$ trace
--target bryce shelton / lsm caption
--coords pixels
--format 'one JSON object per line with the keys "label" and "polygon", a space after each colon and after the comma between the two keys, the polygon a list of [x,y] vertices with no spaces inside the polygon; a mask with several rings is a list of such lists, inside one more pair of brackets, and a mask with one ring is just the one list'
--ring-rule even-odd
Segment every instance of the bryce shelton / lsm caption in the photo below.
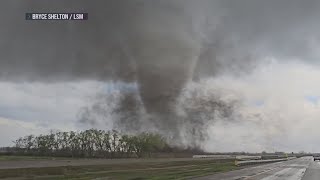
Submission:
{"label": "bryce shelton / lsm caption", "polygon": [[88,20],[88,13],[26,13],[26,17],[25,15],[26,20]]}

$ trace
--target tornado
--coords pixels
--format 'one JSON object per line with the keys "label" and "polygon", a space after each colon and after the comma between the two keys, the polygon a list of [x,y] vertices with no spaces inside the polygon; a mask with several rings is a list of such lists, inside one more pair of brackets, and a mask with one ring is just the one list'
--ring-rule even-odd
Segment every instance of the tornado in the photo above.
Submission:
{"label": "tornado", "polygon": [[[320,28],[318,21],[320,2],[315,0],[272,0],[268,1],[248,0],[237,1],[227,0],[138,0],[123,1],[117,0],[95,1],[71,0],[67,2],[62,0],[54,1],[49,0],[21,2],[8,0],[0,3],[0,16],[5,18],[0,19],[0,81],[18,82],[32,82],[36,81],[46,83],[89,80],[107,82],[137,83],[138,92],[129,94],[127,99],[123,97],[121,112],[134,111],[140,108],[132,108],[130,104],[142,106],[150,123],[164,133],[171,132],[179,133],[182,124],[202,124],[201,127],[205,127],[208,120],[198,121],[199,117],[186,117],[182,119],[178,117],[175,111],[177,100],[188,83],[209,77],[214,78],[222,74],[241,76],[243,72],[250,73],[257,63],[268,57],[279,57],[285,61],[296,58],[313,63],[318,62],[318,51],[314,51],[313,44],[317,44],[320,36],[318,32]],[[85,12],[89,14],[89,19],[85,21],[25,21],[26,12],[56,13]],[[212,105],[219,99],[215,97],[203,106],[221,107],[226,105],[219,102],[217,106]],[[200,112],[196,104],[191,112]],[[126,120],[120,122],[135,123]]]}
{"label": "tornado", "polygon": [[197,62],[201,47],[198,37],[194,32],[191,24],[185,11],[180,10],[172,11],[165,10],[153,4],[147,9],[141,7],[138,18],[137,23],[133,26],[134,36],[130,42],[131,51],[131,55],[134,59],[136,63],[137,72],[136,76],[139,87],[139,92],[145,108],[147,112],[151,117],[156,125],[163,130],[177,129],[177,121],[173,120],[176,99],[187,82],[192,79],[194,68]]}

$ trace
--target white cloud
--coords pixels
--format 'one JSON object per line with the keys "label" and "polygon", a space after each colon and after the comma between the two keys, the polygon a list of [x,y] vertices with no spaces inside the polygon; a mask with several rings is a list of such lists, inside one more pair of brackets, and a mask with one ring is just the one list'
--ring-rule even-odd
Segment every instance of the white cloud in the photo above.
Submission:
{"label": "white cloud", "polygon": [[[269,64],[264,64],[257,68],[253,73],[243,77],[222,76],[202,82],[201,89],[203,89],[222,92],[222,96],[228,96],[233,95],[244,103],[236,110],[242,117],[235,122],[231,122],[224,119],[213,124],[209,129],[210,139],[206,144],[207,150],[220,151],[260,151],[264,150],[271,151],[279,150],[286,151],[298,151],[302,150],[309,151],[320,152],[320,144],[318,142],[320,122],[320,105],[304,98],[308,96],[316,97],[320,95],[320,67],[308,65],[294,61],[283,63],[272,60]],[[263,102],[258,105],[251,102]]]}
{"label": "white cloud", "polygon": [[44,128],[42,127],[36,126],[36,124],[30,122],[26,122],[10,119],[0,117],[0,142],[1,146],[11,146],[13,145],[12,141],[16,140],[17,138],[22,137],[26,135],[33,134],[37,134],[46,133],[49,131],[48,128]]}
{"label": "white cloud", "polygon": [[90,100],[90,97],[94,96],[97,92],[101,91],[105,85],[104,83],[89,81],[82,81],[84,82],[56,83],[51,84],[39,83],[16,83],[0,82],[0,146],[5,145],[10,145],[7,143],[18,136],[16,135],[22,136],[30,134],[48,133],[50,129],[69,130],[80,129],[78,122],[77,115],[80,108],[88,104]]}

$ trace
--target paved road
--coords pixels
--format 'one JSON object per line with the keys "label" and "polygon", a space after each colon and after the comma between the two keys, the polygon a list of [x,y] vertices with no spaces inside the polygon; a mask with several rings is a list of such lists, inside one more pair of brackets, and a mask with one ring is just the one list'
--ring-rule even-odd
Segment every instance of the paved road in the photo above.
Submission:
{"label": "paved road", "polygon": [[207,177],[197,178],[197,180],[320,180],[320,162],[314,162],[312,157],[305,157],[287,161],[281,162],[252,167],[247,168],[230,172],[212,175]]}

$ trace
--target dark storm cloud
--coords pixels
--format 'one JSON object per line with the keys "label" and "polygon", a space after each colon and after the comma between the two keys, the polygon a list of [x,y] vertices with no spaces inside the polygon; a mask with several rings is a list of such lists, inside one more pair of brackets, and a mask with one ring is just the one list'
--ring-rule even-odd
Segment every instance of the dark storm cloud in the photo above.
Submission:
{"label": "dark storm cloud", "polygon": [[[108,0],[103,2],[97,1],[40,1],[30,1],[26,2],[18,1],[3,1],[1,7],[1,26],[0,33],[1,40],[0,47],[1,57],[0,66],[1,80],[59,80],[92,79],[104,80],[108,79],[133,81],[137,75],[144,81],[145,74],[160,74],[166,79],[174,71],[179,70],[175,74],[179,76],[180,72],[185,76],[190,76],[199,57],[197,73],[203,69],[207,71],[218,71],[219,67],[242,63],[250,54],[257,53],[264,55],[277,54],[292,56],[313,56],[308,48],[310,39],[318,41],[319,26],[317,22],[320,10],[319,1],[313,0],[300,1],[296,0],[276,0],[264,1],[260,0],[220,1],[216,0],[184,1],[180,0],[170,1],[147,1],[143,0],[123,1]],[[24,12],[89,12],[91,20],[83,22],[60,21],[48,22],[24,21]],[[182,77],[177,77],[177,82],[184,81]]]}
{"label": "dark storm cloud", "polygon": [[[0,79],[4,81],[40,81],[44,82],[84,80],[90,79],[102,81],[114,81],[137,82],[142,103],[147,113],[155,115],[154,122],[158,123],[160,129],[170,129],[175,132],[178,128],[180,121],[175,116],[173,111],[176,99],[181,93],[187,82],[222,73],[233,73],[246,72],[254,67],[260,57],[274,56],[297,57],[313,61],[317,54],[309,49],[313,42],[318,42],[319,34],[319,26],[317,22],[320,11],[320,2],[316,0],[205,0],[137,0],[125,1],[117,0],[95,1],[19,1],[13,0],[1,2],[0,13],[1,17],[0,40]],[[89,12],[89,20],[80,22],[64,21],[24,21],[24,12]],[[134,100],[131,96],[122,100],[123,106],[120,110],[126,111],[127,101],[134,105]]]}

